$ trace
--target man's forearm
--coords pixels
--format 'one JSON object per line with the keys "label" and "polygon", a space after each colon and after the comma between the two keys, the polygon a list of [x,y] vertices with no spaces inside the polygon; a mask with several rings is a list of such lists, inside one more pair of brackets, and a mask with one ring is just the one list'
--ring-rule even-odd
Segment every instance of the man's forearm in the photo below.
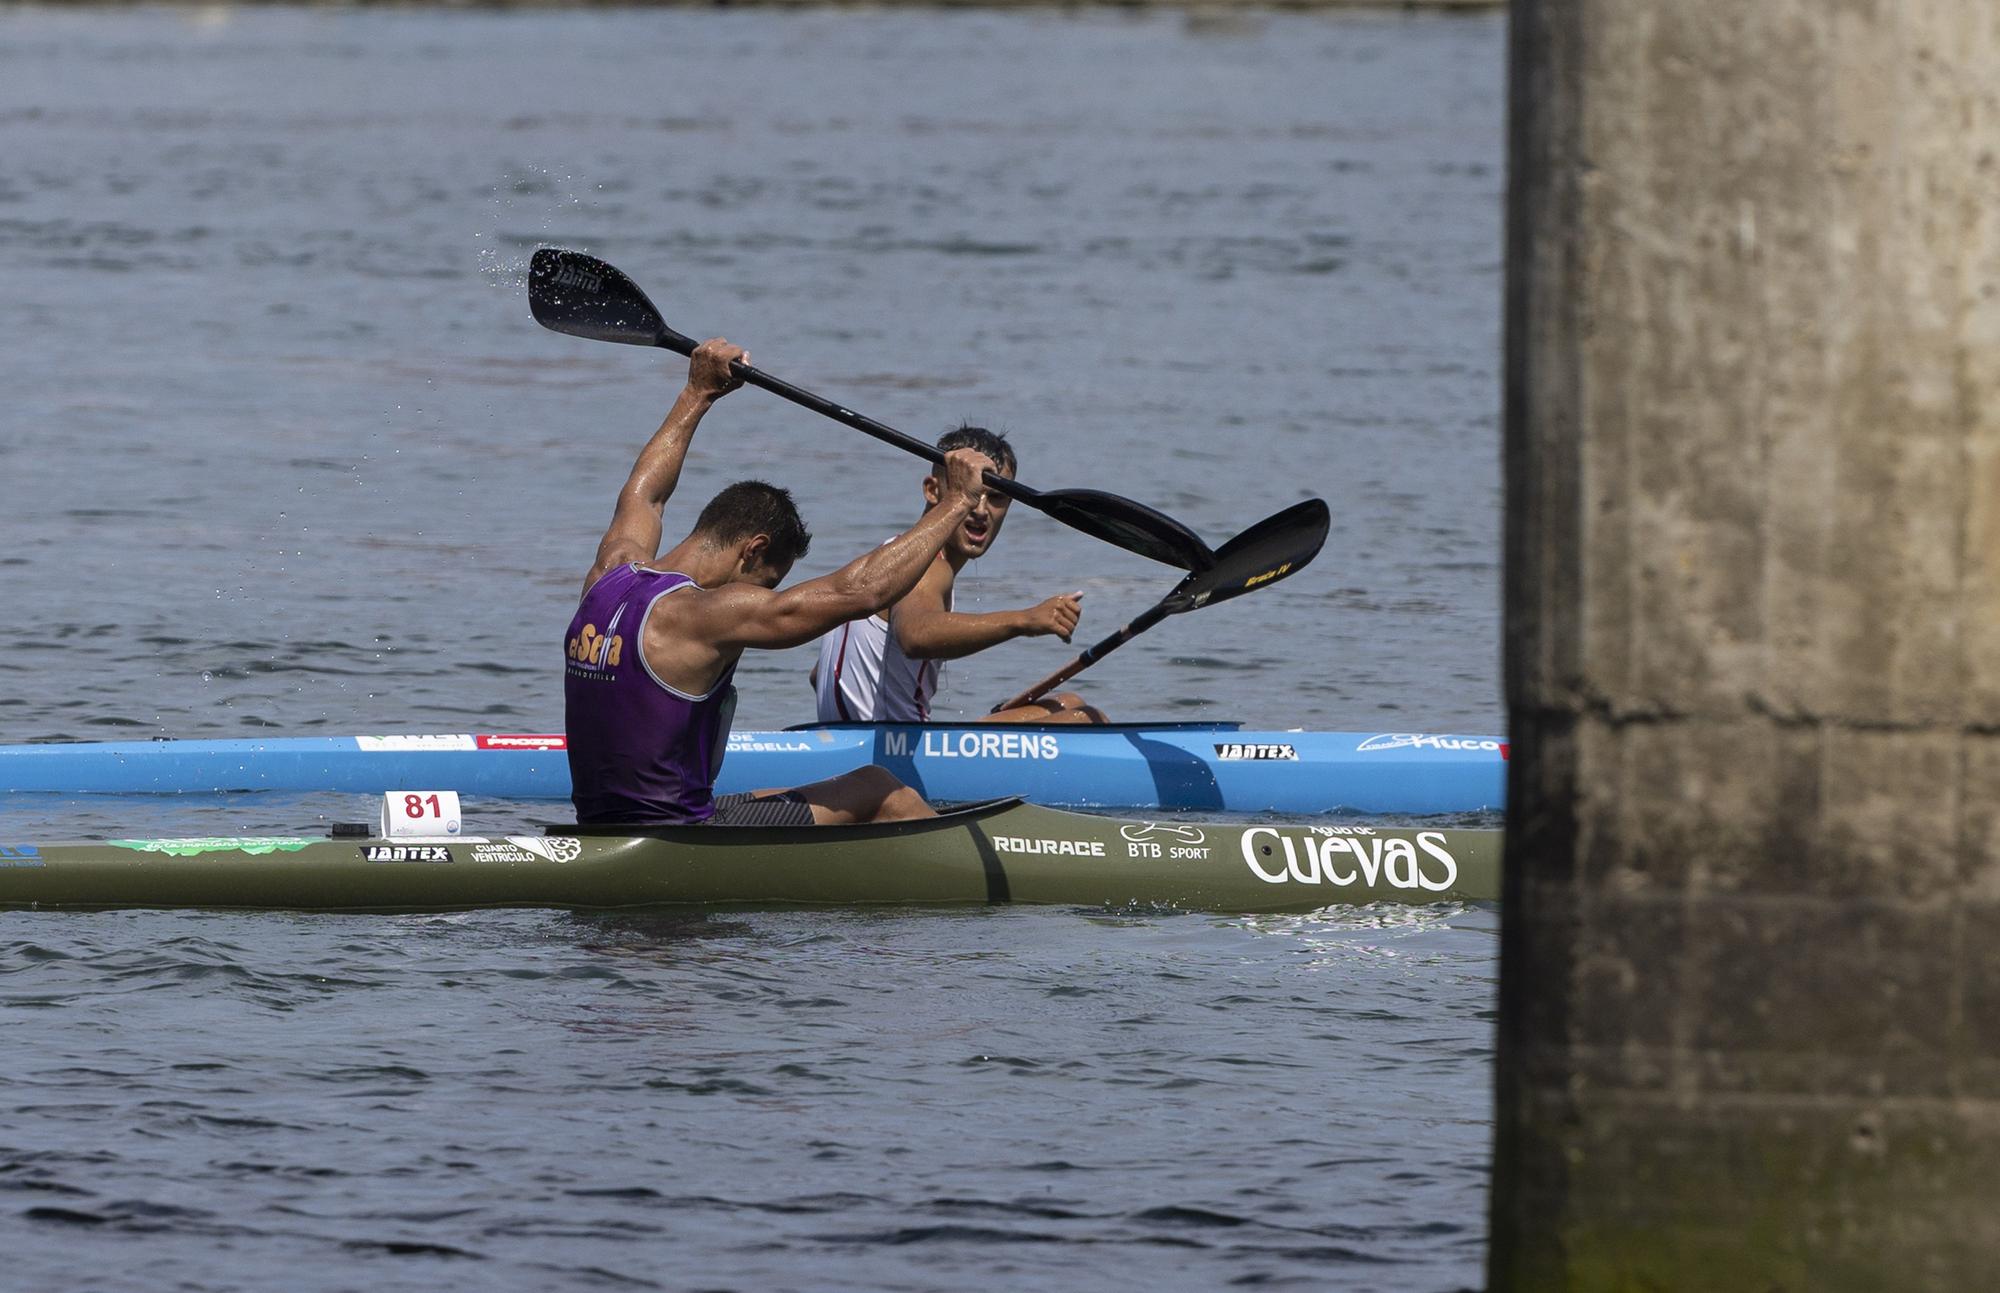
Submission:
{"label": "man's forearm", "polygon": [[1025,631],[1022,613],[1013,611],[982,613],[944,612],[940,611],[909,620],[898,617],[893,626],[898,644],[906,655],[913,659],[958,659],[1022,635]]}
{"label": "man's forearm", "polygon": [[886,610],[912,590],[971,506],[963,502],[932,507],[912,529],[855,560],[833,576],[868,601],[872,613]]}

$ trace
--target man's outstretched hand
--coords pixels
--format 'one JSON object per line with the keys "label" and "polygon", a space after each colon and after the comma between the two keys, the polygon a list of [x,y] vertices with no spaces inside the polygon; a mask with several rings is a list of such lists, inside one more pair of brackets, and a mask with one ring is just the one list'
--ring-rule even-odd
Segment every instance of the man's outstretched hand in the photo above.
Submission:
{"label": "man's outstretched hand", "polygon": [[1052,597],[1023,612],[1026,635],[1055,635],[1065,642],[1069,642],[1080,621],[1082,591]]}

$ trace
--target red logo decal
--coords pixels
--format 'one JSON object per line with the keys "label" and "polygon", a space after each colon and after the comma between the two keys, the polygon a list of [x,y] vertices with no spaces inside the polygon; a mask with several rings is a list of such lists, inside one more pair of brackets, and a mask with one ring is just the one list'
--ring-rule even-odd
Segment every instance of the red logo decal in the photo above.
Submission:
{"label": "red logo decal", "polygon": [[1503,761],[1510,761],[1510,743],[1501,743],[1499,747],[1499,751]]}
{"label": "red logo decal", "polygon": [[477,748],[484,750],[565,750],[567,746],[566,736],[560,735],[507,734],[477,735],[475,739]]}

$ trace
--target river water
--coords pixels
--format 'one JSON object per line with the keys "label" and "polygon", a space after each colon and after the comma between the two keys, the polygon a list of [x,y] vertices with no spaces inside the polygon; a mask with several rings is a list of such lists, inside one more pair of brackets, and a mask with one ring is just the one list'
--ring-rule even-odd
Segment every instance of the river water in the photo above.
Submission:
{"label": "river water", "polygon": [[[1100,487],[1151,502],[1220,540],[1303,496],[1326,497],[1335,525],[1318,565],[1270,591],[1164,623],[1076,683],[1114,716],[1378,730],[1499,731],[1498,354],[1504,24],[1499,16],[868,11],[508,12],[10,8],[0,12],[0,740],[559,728],[559,640],[619,480],[679,385],[681,360],[546,333],[525,309],[526,257],[544,242],[590,249],[634,275],[682,332],[730,335],[764,368],[926,438],[965,418],[1010,431],[1031,485]],[[1465,1288],[1481,1278],[1497,921],[1492,911],[1435,907],[1255,919],[1075,910],[406,917],[0,914],[0,1219],[16,1287],[337,1288]],[[759,392],[739,392],[710,415],[682,483],[687,500],[747,473],[792,486],[817,537],[800,574],[825,571],[897,530],[918,508],[918,463]],[[1081,587],[1089,641],[1157,599],[1173,576],[1016,509],[996,550],[960,580],[962,607],[990,610]],[[0,800],[0,838],[291,831],[368,808],[325,795],[178,801]],[[941,708],[976,713],[1073,650],[1043,638],[955,664]],[[774,727],[809,717],[803,651],[745,662],[739,724]],[[547,810],[474,802],[479,825]]]}

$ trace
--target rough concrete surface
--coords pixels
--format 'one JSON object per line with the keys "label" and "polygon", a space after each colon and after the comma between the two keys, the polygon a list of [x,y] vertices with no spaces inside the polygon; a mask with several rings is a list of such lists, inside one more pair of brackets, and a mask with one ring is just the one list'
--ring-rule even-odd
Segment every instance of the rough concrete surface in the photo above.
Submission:
{"label": "rough concrete surface", "polygon": [[1512,740],[1492,1272],[1494,1289],[1984,1289],[2000,1242],[2000,572],[2000,5],[1982,0],[1517,0],[1513,11],[1507,387],[1507,668]]}

